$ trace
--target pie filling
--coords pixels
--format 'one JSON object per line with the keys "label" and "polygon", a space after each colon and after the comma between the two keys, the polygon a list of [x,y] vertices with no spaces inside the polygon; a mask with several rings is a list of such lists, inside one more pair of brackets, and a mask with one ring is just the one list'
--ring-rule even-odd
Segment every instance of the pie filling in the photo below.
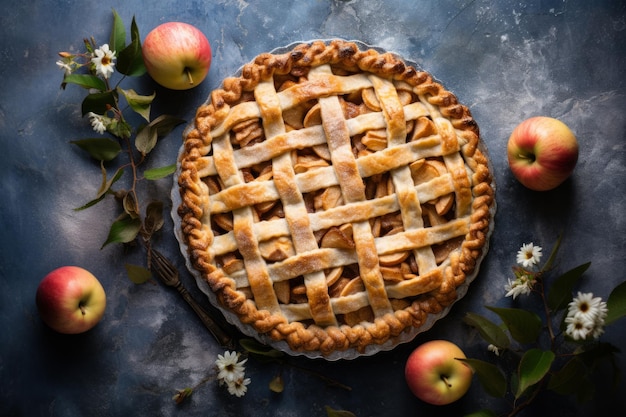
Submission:
{"label": "pie filling", "polygon": [[355,43],[338,40],[298,45],[286,54],[262,54],[242,69],[240,76],[225,79],[221,88],[212,92],[209,101],[198,109],[194,125],[186,131],[179,176],[181,228],[191,263],[216,294],[221,305],[259,333],[286,342],[292,351],[317,351],[325,354],[348,349],[364,350],[368,345],[385,343],[403,333],[423,326],[428,315],[439,313],[458,298],[456,290],[475,270],[486,249],[495,197],[487,157],[479,148],[479,130],[468,109],[424,71],[418,71],[393,54],[359,49]]}

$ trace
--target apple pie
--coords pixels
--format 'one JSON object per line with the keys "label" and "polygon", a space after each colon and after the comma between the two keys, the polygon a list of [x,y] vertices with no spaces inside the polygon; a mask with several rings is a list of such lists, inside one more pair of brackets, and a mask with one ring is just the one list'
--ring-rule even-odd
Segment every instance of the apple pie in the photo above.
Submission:
{"label": "apple pie", "polygon": [[415,335],[461,296],[458,289],[474,275],[487,249],[495,203],[490,163],[471,112],[427,72],[419,70],[396,55],[343,40],[299,42],[284,53],[263,53],[241,68],[239,75],[225,79],[197,111],[194,122],[185,130],[177,177],[179,234],[191,271],[208,286],[220,308],[257,336],[286,347],[289,352],[331,357],[333,353],[352,350],[361,354],[376,346],[394,347],[406,334]]}

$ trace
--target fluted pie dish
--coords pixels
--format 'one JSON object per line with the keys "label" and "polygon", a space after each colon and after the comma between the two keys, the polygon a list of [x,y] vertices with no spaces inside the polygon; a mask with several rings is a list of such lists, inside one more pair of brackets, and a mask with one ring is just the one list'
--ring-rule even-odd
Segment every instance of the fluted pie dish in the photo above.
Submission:
{"label": "fluted pie dish", "polygon": [[196,113],[194,122],[185,130],[172,197],[176,233],[189,268],[209,298],[244,333],[288,353],[328,359],[349,359],[391,349],[433,326],[466,291],[487,251],[495,209],[495,189],[491,166],[476,123],[467,107],[430,75],[396,55],[355,42],[334,39],[298,43],[258,56],[214,91]]}

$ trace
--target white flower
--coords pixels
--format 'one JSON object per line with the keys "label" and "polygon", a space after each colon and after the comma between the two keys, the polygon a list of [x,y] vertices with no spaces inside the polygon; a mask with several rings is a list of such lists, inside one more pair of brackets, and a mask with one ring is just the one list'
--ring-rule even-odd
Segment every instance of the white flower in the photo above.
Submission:
{"label": "white flower", "polygon": [[65,75],[67,75],[71,74],[73,70],[68,61],[64,59],[65,60],[59,60],[56,62],[57,66],[64,71]]}
{"label": "white flower", "polygon": [[582,340],[586,339],[589,334],[593,332],[594,323],[586,318],[579,316],[574,315],[566,317],[565,322],[567,325],[566,334],[575,340]]}
{"label": "white flower", "polygon": [[250,378],[245,378],[245,368],[244,366],[248,359],[239,360],[239,353],[229,351],[225,351],[224,355],[219,355],[215,362],[219,372],[218,375],[218,381],[220,385],[226,384],[229,393],[238,397],[244,396],[247,391],[247,386],[251,382]]}
{"label": "white flower", "polygon": [[90,111],[87,115],[89,116],[91,124],[94,130],[99,133],[102,134],[106,131],[105,119],[103,116],[96,114]]}
{"label": "white flower", "polygon": [[112,75],[114,71],[115,62],[115,51],[111,51],[108,44],[103,44],[102,46],[94,51],[94,57],[92,57],[91,61],[96,67],[96,73],[102,75],[106,80]]}
{"label": "white flower", "polygon": [[227,384],[228,392],[232,395],[236,395],[234,396],[240,397],[244,396],[247,391],[247,385],[249,385],[251,381],[250,378],[242,378],[244,377],[236,379],[238,380],[228,382]]}
{"label": "white flower", "polygon": [[599,297],[594,298],[592,293],[584,293],[578,292],[578,295],[569,304],[568,312],[565,321],[568,325],[566,329],[566,334],[573,338],[574,340],[585,339],[589,337],[597,338],[604,333],[603,327],[605,323],[605,319],[608,312],[607,304]]}
{"label": "white flower", "polygon": [[605,302],[599,297],[594,298],[592,293],[584,293],[578,292],[578,296],[573,299],[569,304],[568,315],[577,315],[588,318],[593,322],[603,324],[608,310]]}
{"label": "white flower", "polygon": [[492,344],[489,344],[487,347],[488,351],[494,352],[493,353],[497,356],[501,355],[500,354],[500,349],[496,346]]}
{"label": "white flower", "polygon": [[602,325],[598,325],[596,322],[596,324],[592,330],[591,335],[592,338],[595,339],[599,338],[604,332],[604,328],[602,323]]}
{"label": "white flower", "polygon": [[526,295],[530,293],[536,281],[535,279],[527,275],[523,275],[512,281],[508,278],[508,282],[505,286],[505,290],[508,292],[504,295],[507,297],[512,296],[514,300],[518,295]]}
{"label": "white flower", "polygon": [[215,362],[219,372],[218,375],[218,379],[229,384],[244,378],[246,359],[239,361],[239,353],[227,351],[223,355],[219,355]]}
{"label": "white flower", "polygon": [[523,244],[521,248],[517,253],[517,263],[525,267],[530,267],[538,264],[542,255],[541,250],[543,249],[539,246],[535,246],[532,242],[527,244]]}

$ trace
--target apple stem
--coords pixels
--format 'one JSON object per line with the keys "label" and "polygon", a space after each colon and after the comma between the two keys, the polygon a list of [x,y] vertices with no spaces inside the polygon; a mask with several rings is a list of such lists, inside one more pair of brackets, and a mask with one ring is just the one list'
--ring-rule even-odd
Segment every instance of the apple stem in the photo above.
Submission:
{"label": "apple stem", "polygon": [[189,84],[192,85],[194,84],[193,78],[192,76],[189,68],[185,68],[185,71],[189,80]]}
{"label": "apple stem", "polygon": [[85,307],[83,303],[81,303],[83,302],[79,303],[79,308],[81,311],[82,315],[85,315],[86,313]]}
{"label": "apple stem", "polygon": [[520,159],[524,159],[527,160],[532,163],[532,162],[536,161],[534,160],[536,159],[534,154],[520,154],[518,155]]}
{"label": "apple stem", "polygon": [[451,388],[452,386],[448,381],[448,380],[447,376],[443,375],[442,374],[441,378],[448,387]]}

